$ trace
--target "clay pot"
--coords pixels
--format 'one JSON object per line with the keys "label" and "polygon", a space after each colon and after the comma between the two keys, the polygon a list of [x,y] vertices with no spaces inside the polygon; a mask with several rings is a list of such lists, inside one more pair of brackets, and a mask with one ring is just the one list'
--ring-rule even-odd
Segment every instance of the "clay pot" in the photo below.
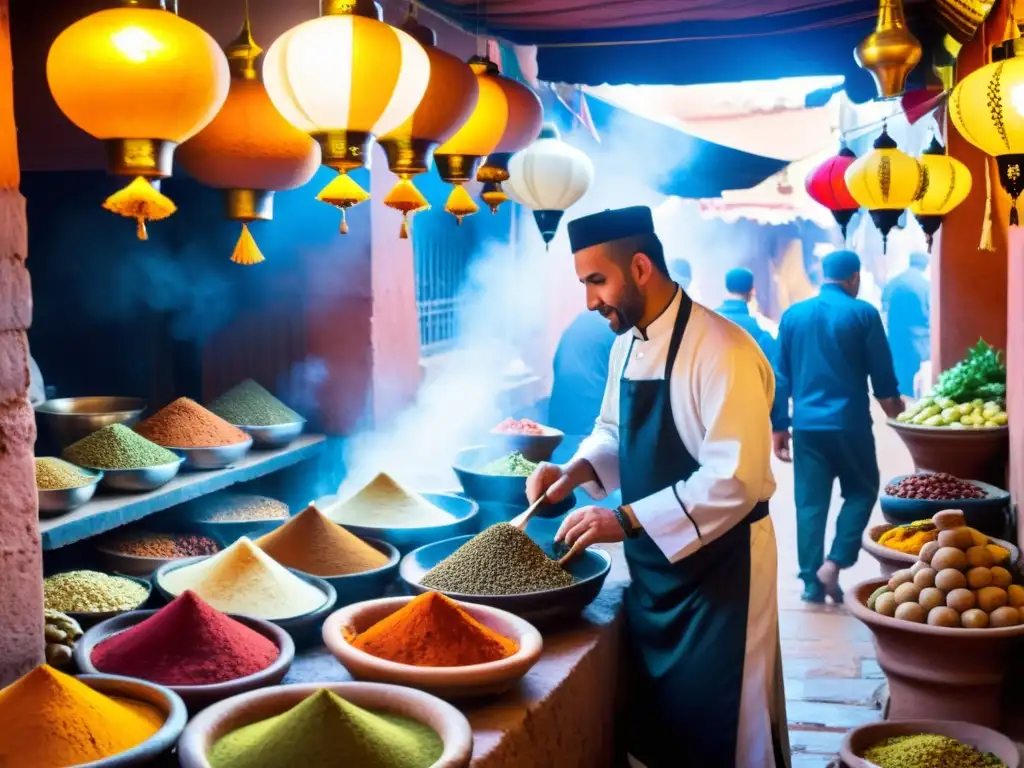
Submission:
{"label": "clay pot", "polygon": [[[881,575],[887,579],[896,571],[911,567],[918,557],[914,555],[897,551],[884,546],[877,543],[881,535],[893,527],[888,523],[884,523],[866,529],[862,535],[862,548],[879,562]],[[1007,541],[990,537],[992,542],[1009,550],[1010,554],[1010,569],[1015,571],[1020,555],[1019,549],[1013,544]]]}
{"label": "clay pot", "polygon": [[1000,695],[1009,657],[1024,645],[1024,626],[988,629],[944,628],[915,623],[879,615],[865,605],[872,592],[886,582],[880,579],[863,582],[846,593],[845,604],[850,613],[865,624],[874,635],[878,663],[888,678],[890,697],[888,718],[892,720],[932,719],[961,721],[993,728],[1000,726]]}
{"label": "clay pot", "polygon": [[868,768],[873,765],[860,757],[871,747],[891,737],[921,734],[932,734],[950,737],[960,742],[974,747],[981,752],[990,752],[1000,759],[1008,768],[1020,768],[1020,755],[1016,746],[1008,737],[991,729],[965,722],[929,720],[911,721],[888,721],[873,723],[856,728],[846,734],[839,752],[843,765],[849,768]]}
{"label": "clay pot", "polygon": [[946,472],[962,478],[971,478],[1000,487],[1006,487],[1006,468],[1009,452],[1009,427],[961,430],[939,427],[926,427],[901,423],[889,418],[888,423],[902,439],[912,457],[917,472]]}

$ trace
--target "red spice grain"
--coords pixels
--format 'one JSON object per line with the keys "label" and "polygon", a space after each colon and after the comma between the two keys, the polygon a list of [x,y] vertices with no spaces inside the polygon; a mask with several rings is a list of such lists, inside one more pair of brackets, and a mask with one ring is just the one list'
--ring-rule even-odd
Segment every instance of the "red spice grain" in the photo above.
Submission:
{"label": "red spice grain", "polygon": [[189,398],[179,398],[136,426],[135,432],[164,447],[178,448],[218,447],[242,442],[248,439],[247,434]]}

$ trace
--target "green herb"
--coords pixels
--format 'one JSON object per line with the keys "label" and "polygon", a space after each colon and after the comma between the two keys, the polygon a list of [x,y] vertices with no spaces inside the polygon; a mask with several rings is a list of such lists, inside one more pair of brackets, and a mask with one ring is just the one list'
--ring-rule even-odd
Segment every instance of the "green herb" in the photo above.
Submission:
{"label": "green herb", "polygon": [[980,339],[975,347],[969,349],[967,357],[940,375],[933,391],[934,396],[948,398],[957,403],[963,403],[978,399],[998,402],[1002,405],[1006,395],[1006,367],[1000,352]]}
{"label": "green herb", "polygon": [[102,469],[136,469],[164,465],[180,461],[177,455],[143,437],[121,424],[112,424],[78,441],[65,449],[62,454],[65,459],[79,466]]}
{"label": "green herb", "polygon": [[481,469],[482,474],[528,477],[536,469],[537,464],[528,460],[519,452],[514,452],[490,462]]}
{"label": "green herb", "polygon": [[303,420],[302,416],[288,407],[262,386],[250,379],[242,382],[220,396],[208,405],[208,409],[232,424],[238,426],[270,426],[295,423]]}

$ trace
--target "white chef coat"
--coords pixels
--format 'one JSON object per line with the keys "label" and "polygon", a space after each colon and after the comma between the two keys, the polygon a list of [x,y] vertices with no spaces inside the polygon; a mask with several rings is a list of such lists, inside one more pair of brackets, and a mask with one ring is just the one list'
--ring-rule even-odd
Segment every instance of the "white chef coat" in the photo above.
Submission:
{"label": "white chef coat", "polygon": [[[774,377],[771,366],[753,339],[740,327],[695,302],[675,360],[670,397],[673,418],[683,444],[701,466],[690,478],[630,504],[638,520],[652,540],[672,563],[680,560],[725,533],[750,513],[757,502],[771,498],[776,486],[770,466],[771,448],[770,406],[774,396]],[[672,332],[683,294],[679,290],[668,308],[642,332],[635,328],[616,339],[610,355],[609,374],[601,410],[593,432],[581,444],[575,456],[589,460],[600,482],[582,486],[596,500],[619,488],[619,374],[634,380],[663,379]],[[627,366],[625,358],[632,342],[634,347]]]}

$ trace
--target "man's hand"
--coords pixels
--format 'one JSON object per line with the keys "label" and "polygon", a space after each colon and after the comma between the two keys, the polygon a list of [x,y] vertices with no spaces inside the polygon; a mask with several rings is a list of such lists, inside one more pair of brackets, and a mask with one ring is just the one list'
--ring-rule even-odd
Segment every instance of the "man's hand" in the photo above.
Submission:
{"label": "man's hand", "polygon": [[585,547],[602,543],[617,543],[625,540],[625,532],[619,523],[613,510],[597,506],[586,506],[573,511],[563,521],[555,537],[555,542],[562,542],[571,547],[578,541]]}
{"label": "man's hand", "polygon": [[773,431],[773,450],[776,457],[781,461],[788,463],[792,461],[791,442],[791,435],[789,430]]}
{"label": "man's hand", "polygon": [[905,403],[901,395],[895,397],[879,399],[878,401],[886,415],[890,418],[895,419],[905,410]]}
{"label": "man's hand", "polygon": [[585,483],[596,480],[596,475],[588,460],[577,459],[564,467],[547,462],[541,462],[526,481],[527,498],[531,504],[546,491],[548,503],[555,504],[567,498],[576,488]]}

